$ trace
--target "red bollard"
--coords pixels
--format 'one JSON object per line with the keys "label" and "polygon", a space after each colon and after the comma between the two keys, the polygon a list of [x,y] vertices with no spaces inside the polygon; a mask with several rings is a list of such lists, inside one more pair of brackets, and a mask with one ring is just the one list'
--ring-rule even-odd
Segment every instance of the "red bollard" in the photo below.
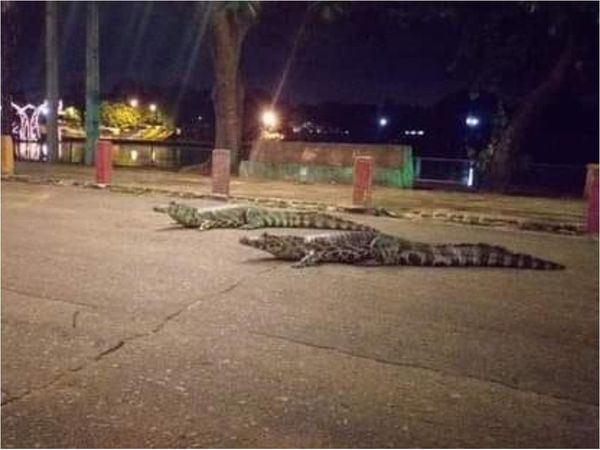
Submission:
{"label": "red bollard", "polygon": [[354,158],[353,177],[353,206],[369,206],[371,202],[371,190],[373,170],[373,159],[368,156],[359,156]]}
{"label": "red bollard", "polygon": [[599,176],[598,169],[593,171],[592,176],[591,185],[588,193],[587,202],[587,213],[586,230],[588,233],[598,235],[599,233]]}
{"label": "red bollard", "polygon": [[215,149],[212,153],[212,194],[215,195],[227,197],[229,195],[230,173],[230,151],[225,149]]}
{"label": "red bollard", "polygon": [[95,165],[95,175],[96,183],[100,185],[107,185],[111,183],[112,173],[112,142],[103,140],[99,140],[96,144]]}

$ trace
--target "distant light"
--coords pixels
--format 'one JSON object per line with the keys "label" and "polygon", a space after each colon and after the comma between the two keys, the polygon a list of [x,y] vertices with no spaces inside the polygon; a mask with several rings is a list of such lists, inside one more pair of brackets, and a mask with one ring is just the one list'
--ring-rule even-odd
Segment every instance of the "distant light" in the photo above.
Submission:
{"label": "distant light", "polygon": [[388,120],[386,117],[381,117],[379,120],[379,125],[380,127],[384,127],[387,126],[389,121]]}
{"label": "distant light", "polygon": [[470,166],[468,172],[467,185],[468,187],[472,187],[473,186],[474,178],[474,170],[473,166]]}
{"label": "distant light", "polygon": [[132,150],[130,153],[130,157],[132,161],[136,161],[138,157],[138,152],[136,150]]}
{"label": "distant light", "polygon": [[47,102],[48,101],[44,101],[44,102],[40,107],[40,111],[43,115],[47,115],[49,112],[49,108]]}
{"label": "distant light", "polygon": [[424,130],[418,130],[417,133],[417,135],[422,136],[425,134]]}
{"label": "distant light", "polygon": [[137,108],[139,104],[139,100],[137,98],[133,98],[129,100],[129,105],[134,108]]}
{"label": "distant light", "polygon": [[202,116],[198,116],[198,121],[202,121],[203,119],[203,117]]}
{"label": "distant light", "polygon": [[157,108],[157,105],[153,103],[149,105],[149,108],[151,112],[156,112]]}
{"label": "distant light", "polygon": [[261,120],[263,124],[266,128],[272,129],[276,128],[279,123],[279,119],[275,111],[270,109],[268,110],[267,110],[262,113]]}
{"label": "distant light", "polygon": [[467,115],[465,122],[467,126],[472,127],[476,127],[480,124],[480,120],[479,118],[475,116],[469,115],[468,117]]}

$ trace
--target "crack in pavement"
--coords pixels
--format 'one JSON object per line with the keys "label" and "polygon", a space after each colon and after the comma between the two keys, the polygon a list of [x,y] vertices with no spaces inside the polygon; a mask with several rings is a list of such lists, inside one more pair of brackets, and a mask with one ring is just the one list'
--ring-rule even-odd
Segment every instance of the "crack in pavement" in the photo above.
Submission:
{"label": "crack in pavement", "polygon": [[151,330],[151,333],[156,333],[166,326],[170,321],[175,319],[185,311],[191,309],[206,298],[208,297],[219,296],[230,292],[236,288],[250,277],[258,277],[275,270],[282,266],[278,265],[274,265],[267,269],[251,275],[246,275],[217,292],[205,295],[165,317],[162,322],[158,324],[155,328]]}
{"label": "crack in pavement", "polygon": [[15,288],[2,286],[1,289],[21,295],[26,296],[33,298],[45,300],[53,302],[62,303],[79,306],[96,310],[99,308],[95,305],[79,302],[71,301],[49,296],[42,295],[23,291]]}
{"label": "crack in pavement", "polygon": [[[209,297],[216,297],[232,291],[240,285],[250,277],[258,277],[275,270],[282,265],[273,265],[273,266],[258,273],[244,276],[222,289],[212,293],[204,295],[191,302],[178,310],[164,317],[158,325],[146,332],[134,334],[121,339],[111,346],[92,357],[76,367],[70,368],[57,375],[48,382],[38,387],[26,390],[21,394],[10,398],[4,390],[0,406],[3,407],[33,394],[50,388],[58,382],[68,374],[78,372],[86,368],[90,365],[101,360],[105,357],[118,351],[124,347],[127,343],[143,338],[151,336],[159,332],[171,321],[175,319],[186,311],[191,309],[200,302]],[[73,316],[72,324],[74,329],[77,315],[79,310]],[[33,297],[45,299],[47,298],[28,294],[21,293],[22,295],[29,295]]]}
{"label": "crack in pavement", "polygon": [[521,389],[510,384],[497,380],[479,377],[471,375],[459,373],[454,373],[418,364],[404,363],[384,358],[365,355],[356,353],[333,346],[325,344],[319,344],[274,334],[252,331],[251,330],[250,334],[284,341],[321,350],[326,350],[353,357],[392,366],[409,368],[431,372],[440,375],[459,377],[500,386],[521,393],[527,393],[550,398],[555,400],[564,401],[587,407],[593,407],[598,408],[597,404],[578,400],[563,396],[540,392],[528,389]]}

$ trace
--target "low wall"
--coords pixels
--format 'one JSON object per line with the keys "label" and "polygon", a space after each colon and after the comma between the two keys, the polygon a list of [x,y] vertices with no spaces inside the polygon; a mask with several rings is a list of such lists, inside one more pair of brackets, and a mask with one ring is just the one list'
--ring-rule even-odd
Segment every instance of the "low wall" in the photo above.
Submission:
{"label": "low wall", "polygon": [[353,161],[356,156],[369,156],[373,158],[375,167],[373,180],[375,184],[405,188],[412,187],[414,181],[412,148],[408,146],[369,144],[350,144],[271,141],[257,141],[252,147],[248,161],[242,161],[240,168],[240,176],[287,180],[301,182],[333,182],[352,184]]}

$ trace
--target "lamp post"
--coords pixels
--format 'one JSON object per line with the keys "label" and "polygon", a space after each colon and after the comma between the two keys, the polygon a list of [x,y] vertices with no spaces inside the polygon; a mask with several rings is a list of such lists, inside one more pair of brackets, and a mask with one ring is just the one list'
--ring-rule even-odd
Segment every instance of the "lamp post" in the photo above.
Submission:
{"label": "lamp post", "polygon": [[149,110],[153,113],[153,120],[155,125],[158,124],[158,119],[157,106],[155,103],[151,103],[149,106]]}

